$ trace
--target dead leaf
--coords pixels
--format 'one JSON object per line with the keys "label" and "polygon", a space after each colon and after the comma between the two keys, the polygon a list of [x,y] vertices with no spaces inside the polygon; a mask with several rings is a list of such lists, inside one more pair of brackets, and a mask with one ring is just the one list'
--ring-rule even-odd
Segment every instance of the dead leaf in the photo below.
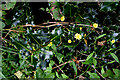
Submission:
{"label": "dead leaf", "polygon": [[87,41],[84,37],[84,41],[87,47]]}
{"label": "dead leaf", "polygon": [[98,41],[97,45],[103,46],[105,44],[106,40],[105,41],[101,41],[101,42]]}
{"label": "dead leaf", "polygon": [[79,80],[82,80],[87,79],[85,77],[81,76],[79,76]]}
{"label": "dead leaf", "polygon": [[17,72],[13,74],[17,76],[17,78],[19,78],[20,79],[22,75],[22,72],[20,71]]}

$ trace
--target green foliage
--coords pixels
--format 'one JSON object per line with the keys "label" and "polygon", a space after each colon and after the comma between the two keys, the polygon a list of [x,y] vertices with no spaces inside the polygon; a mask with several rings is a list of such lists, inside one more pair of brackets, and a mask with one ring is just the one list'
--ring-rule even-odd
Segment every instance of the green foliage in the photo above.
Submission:
{"label": "green foliage", "polygon": [[98,78],[96,79],[101,78],[96,74],[98,73],[92,73],[89,71],[90,72],[86,72],[90,75],[90,78]]}
{"label": "green foliage", "polygon": [[111,53],[110,53],[113,58],[119,63],[119,59],[118,58],[115,54]]}
{"label": "green foliage", "polygon": [[[119,14],[118,10],[119,5],[116,5],[120,3],[104,3],[102,2],[98,4],[99,3],[80,3],[74,2],[72,3],[68,2],[64,3],[64,2],[60,3],[56,2],[55,3],[49,2],[49,7],[45,8],[39,8],[45,12],[45,11],[51,15],[52,17],[53,18],[49,20],[52,20],[57,23],[59,23],[61,19],[62,16],[65,16],[65,21],[63,21],[63,24],[56,24],[55,26],[47,28],[41,28],[36,24],[34,24],[34,16],[30,6],[29,5],[33,3],[17,3],[17,4],[15,8],[15,3],[8,3],[4,4],[2,8],[5,10],[11,9],[8,11],[11,11],[13,15],[12,18],[14,19],[6,19],[5,16],[8,15],[7,11],[0,11],[0,17],[3,21],[4,22],[0,21],[0,23],[2,26],[0,29],[3,29],[4,34],[7,34],[7,30],[11,32],[8,35],[2,40],[4,41],[3,46],[0,50],[2,50],[3,54],[3,73],[0,73],[0,76],[12,79],[13,78],[20,78],[15,75],[19,70],[22,74],[21,78],[28,78],[32,79],[47,78],[57,79],[60,78],[71,79],[75,79],[79,77],[89,78],[94,78],[101,79],[100,75],[104,76],[101,78],[119,78],[119,72],[120,74],[119,65],[119,60],[120,54],[119,56],[120,45],[118,44],[120,39],[118,14]],[[95,29],[92,25],[96,22],[99,26]],[[26,24],[31,24],[36,26],[23,26]],[[10,26],[11,30],[9,29],[4,29],[7,28]],[[115,40],[114,44],[110,41]],[[48,21],[49,25],[48,26],[52,24]],[[113,14],[116,16],[111,16],[111,14]],[[81,39],[76,39],[80,37],[81,35]],[[69,43],[68,40],[72,40]],[[93,64],[94,68],[91,68]],[[1,17],[1,13],[2,13],[2,17]],[[116,21],[113,20],[116,19]],[[78,34],[78,36],[75,35]],[[98,70],[98,72],[95,71]],[[47,15],[42,15],[45,16]],[[103,15],[102,17],[100,16]],[[66,23],[69,22],[68,24]],[[82,29],[79,28],[81,27]],[[99,71],[99,76],[98,74]]]}

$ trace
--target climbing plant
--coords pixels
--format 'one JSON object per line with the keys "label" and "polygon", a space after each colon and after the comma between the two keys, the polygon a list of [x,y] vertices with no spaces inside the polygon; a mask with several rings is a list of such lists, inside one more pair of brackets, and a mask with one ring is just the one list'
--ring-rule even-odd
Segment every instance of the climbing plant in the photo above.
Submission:
{"label": "climbing plant", "polygon": [[[17,5],[14,4],[15,7],[9,10],[13,14],[11,20],[7,19],[8,12],[3,10],[2,12],[6,14],[4,17],[2,24],[7,25],[3,29],[3,34],[2,38],[3,42],[3,45],[1,49],[3,54],[3,71],[2,71],[4,76],[9,79],[18,78],[18,79],[25,78],[35,79],[46,78],[56,79],[60,78],[71,79],[85,79],[89,78],[89,79],[93,78],[100,79],[118,79],[120,78],[119,74],[120,70],[119,71],[120,66],[119,61],[120,43],[119,26],[120,2],[113,2],[109,3],[105,2],[97,2],[93,3],[87,2],[49,2],[47,8],[40,7],[38,11],[44,12],[48,13],[51,18],[47,21],[41,24],[34,24],[35,19],[33,13],[31,6],[32,3],[16,3]],[[45,16],[47,15],[42,15]]]}

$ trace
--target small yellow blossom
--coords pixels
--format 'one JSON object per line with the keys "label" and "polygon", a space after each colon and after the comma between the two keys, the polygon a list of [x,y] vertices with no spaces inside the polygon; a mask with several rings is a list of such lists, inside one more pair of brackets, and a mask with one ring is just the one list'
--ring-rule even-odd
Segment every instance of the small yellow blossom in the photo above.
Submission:
{"label": "small yellow blossom", "polygon": [[73,42],[69,39],[68,42],[69,43]]}
{"label": "small yellow blossom", "polygon": [[93,25],[94,28],[97,28],[98,26],[97,22],[96,24],[95,22]]}
{"label": "small yellow blossom", "polygon": [[76,39],[80,40],[82,37],[80,34],[76,33],[75,36]]}
{"label": "small yellow blossom", "polygon": [[86,34],[83,35],[86,37]]}
{"label": "small yellow blossom", "polygon": [[32,46],[33,50],[35,50],[34,46],[33,48]]}
{"label": "small yellow blossom", "polygon": [[52,46],[52,42],[51,41],[48,45],[49,47]]}
{"label": "small yellow blossom", "polygon": [[112,40],[111,42],[112,44],[115,43],[115,40]]}
{"label": "small yellow blossom", "polygon": [[82,27],[80,27],[80,30],[82,30]]}
{"label": "small yellow blossom", "polygon": [[64,21],[65,20],[65,16],[62,16],[61,19],[61,21]]}

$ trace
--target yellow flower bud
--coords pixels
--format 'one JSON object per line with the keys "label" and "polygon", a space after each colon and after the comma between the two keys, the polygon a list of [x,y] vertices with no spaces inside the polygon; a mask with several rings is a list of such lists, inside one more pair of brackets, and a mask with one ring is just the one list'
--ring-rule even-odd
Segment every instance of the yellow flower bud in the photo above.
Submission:
{"label": "yellow flower bud", "polygon": [[65,20],[65,16],[62,16],[61,19],[61,21],[64,21]]}
{"label": "yellow flower bud", "polygon": [[115,43],[115,40],[112,40],[111,42],[112,44]]}
{"label": "yellow flower bud", "polygon": [[51,41],[48,45],[49,47],[52,46],[52,42]]}
{"label": "yellow flower bud", "polygon": [[98,26],[97,22],[96,24],[95,22],[93,25],[94,28],[97,28]]}

